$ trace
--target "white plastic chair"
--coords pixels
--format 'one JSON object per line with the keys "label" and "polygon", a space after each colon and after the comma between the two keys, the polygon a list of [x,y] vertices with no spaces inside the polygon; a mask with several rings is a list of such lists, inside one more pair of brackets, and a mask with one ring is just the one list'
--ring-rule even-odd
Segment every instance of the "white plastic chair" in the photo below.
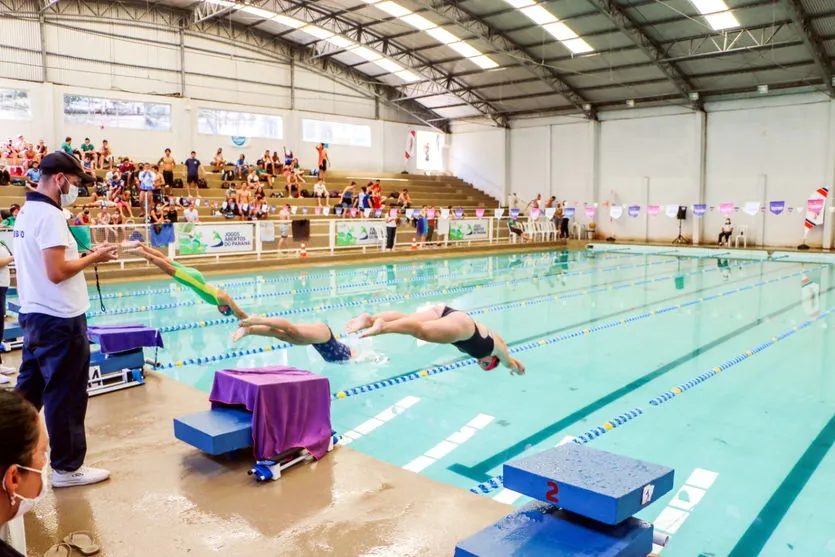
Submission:
{"label": "white plastic chair", "polygon": [[523,224],[523,230],[528,236],[532,241],[536,241],[536,235],[535,224],[529,220]]}
{"label": "white plastic chair", "polygon": [[736,232],[734,240],[735,247],[738,248],[740,240],[741,239],[745,248],[747,248],[748,225],[739,225],[734,232]]}

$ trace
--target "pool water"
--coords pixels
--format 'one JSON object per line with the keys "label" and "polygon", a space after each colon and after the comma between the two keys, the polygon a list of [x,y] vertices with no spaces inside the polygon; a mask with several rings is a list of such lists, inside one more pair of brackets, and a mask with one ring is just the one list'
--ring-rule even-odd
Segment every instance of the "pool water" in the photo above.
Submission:
{"label": "pool water", "polygon": [[[93,324],[138,323],[175,329],[163,334],[167,348],[158,352],[163,374],[208,392],[215,370],[285,364],[326,375],[337,398],[332,405],[333,424],[354,449],[436,480],[520,506],[528,500],[500,487],[501,464],[578,437],[593,447],[673,467],[676,471],[675,489],[638,515],[672,536],[664,556],[835,555],[835,516],[826,505],[835,498],[835,392],[829,310],[835,307],[833,272],[828,265],[672,257],[668,255],[607,254],[591,257],[583,252],[559,251],[534,254],[452,259],[261,274],[255,277],[212,277],[253,313],[281,313],[294,322],[324,320],[338,333],[350,318],[364,311],[413,311],[425,304],[442,302],[468,312],[502,335],[528,370],[524,377],[511,376],[504,367],[485,373],[475,365],[454,366],[469,359],[452,347],[421,343],[409,337],[348,338],[349,345],[379,357],[367,363],[325,364],[311,347],[282,348],[276,339],[249,337],[233,345],[234,323],[170,282],[102,285],[109,314],[92,317]],[[402,383],[379,382],[405,375]]]}

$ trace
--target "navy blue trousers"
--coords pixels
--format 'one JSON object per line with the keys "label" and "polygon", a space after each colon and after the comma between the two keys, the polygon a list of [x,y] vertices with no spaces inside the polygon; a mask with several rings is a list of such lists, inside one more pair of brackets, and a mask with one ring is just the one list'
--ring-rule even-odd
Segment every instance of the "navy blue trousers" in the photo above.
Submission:
{"label": "navy blue trousers", "polygon": [[19,314],[19,321],[24,333],[23,352],[16,389],[39,410],[43,407],[50,440],[52,469],[63,471],[75,471],[83,464],[87,451],[85,421],[88,399],[87,390],[90,360],[90,345],[86,335],[87,321],[84,315],[73,318],[61,318],[37,313]]}

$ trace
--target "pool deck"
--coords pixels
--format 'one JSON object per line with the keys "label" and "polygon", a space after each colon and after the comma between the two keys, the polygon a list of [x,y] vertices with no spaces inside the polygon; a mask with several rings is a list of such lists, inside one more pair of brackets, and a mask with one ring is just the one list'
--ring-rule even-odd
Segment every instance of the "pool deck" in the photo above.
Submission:
{"label": "pool deck", "polygon": [[247,458],[212,458],[173,438],[172,418],[209,408],[206,393],[151,372],[146,385],[90,398],[87,422],[89,452],[86,464],[110,469],[112,479],[99,485],[52,490],[25,519],[29,555],[42,555],[47,548],[74,530],[93,531],[105,557],[160,556],[326,556],[449,556],[458,542],[512,511],[511,507],[429,479],[372,458],[347,447],[338,447],[319,462],[293,467],[278,481],[258,485],[246,472],[253,461]]}

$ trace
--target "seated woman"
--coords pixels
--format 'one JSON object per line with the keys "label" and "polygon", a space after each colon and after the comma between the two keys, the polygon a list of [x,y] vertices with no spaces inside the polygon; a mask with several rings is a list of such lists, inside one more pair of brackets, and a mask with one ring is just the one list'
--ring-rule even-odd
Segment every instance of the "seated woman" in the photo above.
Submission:
{"label": "seated woman", "polygon": [[479,366],[486,371],[492,370],[501,363],[511,370],[511,375],[521,375],[525,373],[525,365],[510,356],[507,345],[499,335],[484,325],[475,321],[466,313],[441,304],[437,304],[426,310],[409,315],[394,311],[384,312],[373,316],[366,313],[348,322],[346,329],[349,333],[362,330],[361,338],[385,334],[406,334],[426,342],[442,344],[451,344],[460,351],[478,360]]}
{"label": "seated woman", "polygon": [[731,220],[728,216],[725,220],[720,232],[718,240],[718,245],[722,245],[726,242],[730,245],[730,239],[734,229],[731,223]]}
{"label": "seated woman", "polygon": [[520,237],[524,241],[529,241],[530,237],[525,233],[522,227],[519,222],[515,219],[511,218],[508,222],[507,225],[511,233],[515,234]]}
{"label": "seated woman", "polygon": [[222,172],[226,163],[225,162],[222,148],[218,148],[217,152],[212,161],[212,167],[214,172],[218,173]]}
{"label": "seated woman", "polygon": [[240,321],[240,327],[233,335],[232,339],[236,342],[248,335],[255,335],[272,337],[294,345],[311,345],[322,357],[327,362],[343,362],[357,357],[358,353],[336,339],[330,327],[324,323],[295,324],[281,318],[268,318],[257,316],[250,316]]}
{"label": "seated woman", "polygon": [[247,314],[240,309],[232,298],[224,291],[214,286],[207,284],[205,278],[198,270],[184,266],[175,261],[171,261],[161,252],[138,242],[124,242],[123,247],[141,256],[170,276],[177,282],[190,289],[208,304],[217,306],[218,311],[227,316],[233,314],[241,320],[248,318]]}

